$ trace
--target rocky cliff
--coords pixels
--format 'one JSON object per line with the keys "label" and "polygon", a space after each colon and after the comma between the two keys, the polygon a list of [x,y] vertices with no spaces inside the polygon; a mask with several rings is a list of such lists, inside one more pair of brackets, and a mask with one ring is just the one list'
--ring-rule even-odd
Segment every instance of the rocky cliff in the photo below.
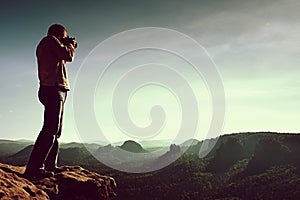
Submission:
{"label": "rocky cliff", "polygon": [[106,200],[110,197],[116,196],[116,184],[114,179],[110,177],[100,175],[77,166],[67,166],[61,167],[63,171],[54,175],[55,176],[38,180],[30,181],[22,177],[25,167],[14,166],[0,163],[0,199],[33,199],[37,200],[44,199],[56,200],[73,199],[102,199]]}

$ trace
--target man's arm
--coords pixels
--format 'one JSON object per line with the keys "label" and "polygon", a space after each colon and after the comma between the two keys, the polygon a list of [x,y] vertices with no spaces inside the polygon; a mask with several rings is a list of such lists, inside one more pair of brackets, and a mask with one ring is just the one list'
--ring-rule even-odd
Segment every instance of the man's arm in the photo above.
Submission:
{"label": "man's arm", "polygon": [[64,61],[72,62],[74,60],[75,54],[75,49],[73,45],[71,44],[69,44],[65,46],[56,38],[55,37],[51,37],[51,47],[50,45],[51,50],[54,54],[59,60],[66,60]]}

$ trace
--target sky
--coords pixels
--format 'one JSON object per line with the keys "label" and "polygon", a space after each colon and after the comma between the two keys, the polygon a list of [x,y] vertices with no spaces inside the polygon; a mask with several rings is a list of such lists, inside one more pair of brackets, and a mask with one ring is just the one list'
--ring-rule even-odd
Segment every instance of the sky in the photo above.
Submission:
{"label": "sky", "polygon": [[[48,27],[54,23],[64,24],[70,36],[74,36],[79,44],[74,62],[67,64],[71,87],[66,104],[63,134],[61,140],[65,142],[76,141],[101,141],[102,137],[98,137],[99,127],[107,140],[114,142],[130,139],[150,140],[175,138],[182,121],[194,121],[181,115],[182,107],[177,104],[180,99],[174,91],[168,89],[172,87],[154,84],[142,86],[132,93],[126,105],[131,121],[125,120],[124,112],[119,112],[117,116],[112,116],[112,109],[117,108],[121,101],[114,102],[112,91],[118,87],[114,83],[125,80],[132,67],[140,66],[141,74],[133,74],[133,80],[156,80],[155,72],[164,69],[165,64],[187,79],[187,84],[195,93],[195,101],[199,108],[191,106],[187,109],[199,111],[199,126],[193,135],[196,139],[204,139],[209,128],[213,115],[222,115],[212,100],[212,93],[205,80],[178,56],[156,49],[144,49],[129,53],[113,62],[103,77],[98,75],[103,56],[112,56],[115,49],[128,48],[142,39],[163,45],[169,43],[183,49],[189,50],[191,55],[195,56],[195,49],[190,49],[183,43],[178,42],[175,33],[187,36],[204,48],[203,59],[211,59],[214,64],[208,67],[217,69],[224,90],[226,106],[224,123],[217,124],[223,127],[219,134],[255,131],[300,132],[300,105],[300,43],[299,39],[300,27],[299,16],[300,2],[296,0],[215,0],[183,1],[178,0],[152,1],[113,0],[109,1],[13,1],[1,0],[0,25],[1,25],[0,66],[0,139],[24,139],[35,140],[42,126],[43,120],[43,108],[37,97],[38,83],[35,50],[38,43],[46,34]],[[147,33],[138,35],[136,31],[128,30],[149,30],[142,27],[157,27],[162,33],[166,30],[172,30],[174,34],[167,39],[149,36],[145,37]],[[160,130],[153,130],[141,135],[124,131],[131,123],[143,128],[154,122],[161,126]],[[129,31],[131,36],[112,46],[106,53],[102,48],[105,42],[109,43],[111,38],[117,37]],[[159,109],[150,110],[154,105],[162,105],[164,112]],[[92,77],[96,77],[98,82],[93,85]],[[91,121],[96,121],[97,125],[88,126]],[[184,85],[175,84],[178,90]],[[130,86],[129,79],[123,83]],[[119,115],[123,117],[118,124]],[[94,109],[87,113],[88,108]],[[86,94],[93,90],[93,94]],[[125,96],[129,93],[123,92]]]}

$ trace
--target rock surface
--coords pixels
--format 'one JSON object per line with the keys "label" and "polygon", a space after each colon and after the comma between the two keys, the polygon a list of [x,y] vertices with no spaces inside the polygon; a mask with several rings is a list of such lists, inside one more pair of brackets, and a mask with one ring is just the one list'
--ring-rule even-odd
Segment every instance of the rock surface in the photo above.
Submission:
{"label": "rock surface", "polygon": [[0,163],[0,199],[31,199],[40,200],[48,199],[52,200],[77,199],[107,199],[110,197],[116,196],[116,184],[114,179],[110,177],[100,175],[94,172],[91,172],[79,166],[65,166],[60,168],[64,170],[63,171],[54,175],[53,177],[30,181],[21,177],[26,167],[19,167]]}

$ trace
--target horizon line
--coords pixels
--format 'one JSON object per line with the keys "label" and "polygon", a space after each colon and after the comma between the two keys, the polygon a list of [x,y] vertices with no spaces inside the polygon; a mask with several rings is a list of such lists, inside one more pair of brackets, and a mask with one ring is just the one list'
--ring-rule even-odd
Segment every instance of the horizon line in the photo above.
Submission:
{"label": "horizon line", "polygon": [[[199,142],[206,140],[215,139],[224,136],[240,134],[255,134],[259,133],[278,134],[289,134],[291,135],[300,134],[300,132],[289,132],[271,131],[238,131],[240,132],[225,133],[215,137],[203,139],[191,138],[185,140],[180,143],[183,143],[191,139],[201,141]],[[128,139],[123,141],[111,142],[113,143],[108,143],[104,141],[89,142],[73,141],[62,141],[59,143],[64,144],[72,143],[89,144],[99,144],[99,142],[107,144],[113,144],[122,143],[126,141],[132,141],[139,142],[158,141],[164,141],[173,140],[169,138],[170,139],[158,139],[150,140],[152,139],[146,140],[140,140]],[[34,140],[23,138],[14,139],[10,138],[0,138],[0,140],[12,141],[15,142],[22,141],[33,142],[33,144],[35,140]]]}

